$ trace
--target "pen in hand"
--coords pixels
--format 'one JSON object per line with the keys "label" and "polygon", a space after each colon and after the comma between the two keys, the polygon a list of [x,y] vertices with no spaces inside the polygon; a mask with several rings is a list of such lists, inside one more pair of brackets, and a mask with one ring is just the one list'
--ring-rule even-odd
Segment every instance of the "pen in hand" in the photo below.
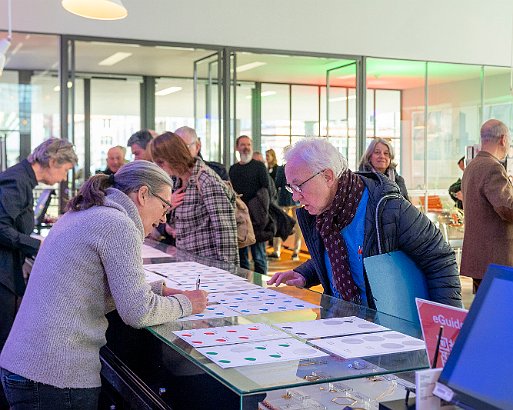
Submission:
{"label": "pen in hand", "polygon": [[200,275],[198,275],[196,282],[196,290],[199,290],[200,286]]}

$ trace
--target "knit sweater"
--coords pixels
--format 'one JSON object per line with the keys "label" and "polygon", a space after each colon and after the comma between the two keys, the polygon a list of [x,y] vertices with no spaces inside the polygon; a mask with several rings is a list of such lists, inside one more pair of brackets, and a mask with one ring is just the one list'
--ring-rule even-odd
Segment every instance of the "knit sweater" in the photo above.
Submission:
{"label": "knit sweater", "polygon": [[135,205],[129,197],[118,190],[109,188],[103,206],[95,206],[83,211],[66,213],[54,226],[43,243],[35,262],[25,295],[11,332],[0,356],[0,366],[23,377],[60,388],[91,388],[101,386],[99,351],[106,342],[105,334],[108,324],[105,314],[116,308],[125,323],[137,328],[164,323],[192,313],[192,305],[185,295],[169,297],[160,296],[163,282],[156,282],[151,286],[146,283],[142,263],[141,251],[144,234],[142,221]]}

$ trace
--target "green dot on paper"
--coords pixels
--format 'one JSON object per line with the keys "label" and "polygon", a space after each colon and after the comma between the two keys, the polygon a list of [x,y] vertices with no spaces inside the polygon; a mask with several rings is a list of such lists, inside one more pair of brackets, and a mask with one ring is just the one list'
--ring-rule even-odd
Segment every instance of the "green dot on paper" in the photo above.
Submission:
{"label": "green dot on paper", "polygon": [[266,350],[266,347],[257,346],[259,347],[255,347],[255,349],[262,350]]}
{"label": "green dot on paper", "polygon": [[279,346],[284,347],[290,347],[290,345],[288,344],[279,344]]}
{"label": "green dot on paper", "polygon": [[275,354],[271,354],[270,357],[277,358],[281,358],[281,355]]}
{"label": "green dot on paper", "polygon": [[246,357],[245,360],[250,361],[256,361],[257,359],[253,357]]}
{"label": "green dot on paper", "polygon": [[222,359],[224,360],[219,360],[220,363],[231,363],[231,361],[229,360]]}
{"label": "green dot on paper", "polygon": [[206,354],[211,355],[216,355],[219,353],[214,351],[212,352],[206,352]]}

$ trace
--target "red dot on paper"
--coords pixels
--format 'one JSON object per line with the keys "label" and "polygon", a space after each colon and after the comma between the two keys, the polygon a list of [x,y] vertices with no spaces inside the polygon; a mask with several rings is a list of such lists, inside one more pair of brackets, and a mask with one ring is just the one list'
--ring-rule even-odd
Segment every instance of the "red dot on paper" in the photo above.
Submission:
{"label": "red dot on paper", "polygon": [[200,341],[192,341],[192,343],[197,344],[201,344],[204,342]]}
{"label": "red dot on paper", "polygon": [[249,339],[249,337],[245,336],[239,336],[240,339]]}
{"label": "red dot on paper", "polygon": [[216,333],[212,332],[206,332],[203,334],[208,335],[213,335]]}
{"label": "red dot on paper", "polygon": [[226,342],[226,339],[216,339],[216,341],[221,342]]}
{"label": "red dot on paper", "polygon": [[259,329],[255,327],[252,327],[247,329],[251,330],[259,330]]}
{"label": "red dot on paper", "polygon": [[227,330],[227,332],[231,333],[235,333],[238,331],[234,330]]}

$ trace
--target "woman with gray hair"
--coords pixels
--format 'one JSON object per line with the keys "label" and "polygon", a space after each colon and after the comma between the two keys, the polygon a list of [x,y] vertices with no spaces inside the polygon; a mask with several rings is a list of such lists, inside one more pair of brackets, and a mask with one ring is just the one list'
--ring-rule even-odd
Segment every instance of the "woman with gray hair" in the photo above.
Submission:
{"label": "woman with gray hair", "polygon": [[105,335],[108,324],[105,314],[116,308],[124,323],[139,328],[160,324],[202,311],[206,306],[206,292],[200,290],[184,292],[165,287],[164,280],[146,284],[141,253],[143,240],[155,226],[164,221],[170,206],[172,182],[168,175],[156,165],[147,161],[136,161],[125,165],[114,175],[99,174],[90,178],[68,205],[68,212],[52,227],[37,256],[23,302],[0,357],[1,377],[7,398],[12,407],[31,404],[35,408],[53,408],[96,409],[101,385],[99,351],[106,342]]}
{"label": "woman with gray hair", "polygon": [[437,228],[399,193],[398,187],[380,173],[357,175],[347,168],[347,162],[334,146],[324,139],[301,140],[285,154],[286,162],[285,173],[288,184],[287,188],[304,208],[297,210],[298,221],[311,256],[311,259],[293,270],[276,273],[267,284],[284,284],[302,287],[309,287],[321,284],[326,294],[372,308],[376,307],[363,262],[363,258],[402,249],[426,275],[430,300],[461,307],[461,290],[454,253]]}
{"label": "woman with gray hair", "polygon": [[409,200],[404,178],[399,175],[396,170],[397,165],[394,161],[395,156],[393,148],[389,141],[382,138],[376,138],[372,140],[362,158],[359,167],[359,171],[368,172],[378,172],[386,176],[398,185],[401,193],[407,200]]}
{"label": "woman with gray hair", "polygon": [[[79,161],[70,142],[56,138],[51,138],[46,140],[34,149],[28,158],[0,173],[0,311],[2,315],[0,322],[0,351],[9,333],[16,314],[17,299],[24,295],[25,285],[22,270],[25,257],[36,255],[40,245],[40,241],[29,236],[34,229],[34,205],[33,190],[40,182],[50,185],[63,181],[66,177],[68,172]],[[0,405],[2,400],[0,396]]]}

